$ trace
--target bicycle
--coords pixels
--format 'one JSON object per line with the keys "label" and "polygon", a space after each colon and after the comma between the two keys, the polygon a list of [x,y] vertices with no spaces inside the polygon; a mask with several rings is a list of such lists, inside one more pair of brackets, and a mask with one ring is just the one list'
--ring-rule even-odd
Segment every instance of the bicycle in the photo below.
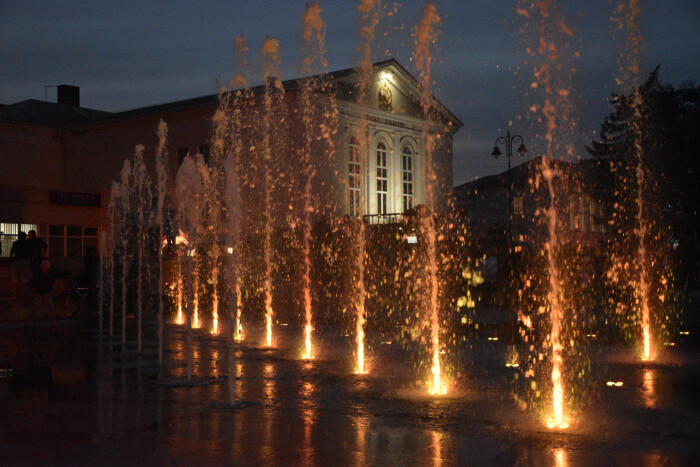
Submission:
{"label": "bicycle", "polygon": [[77,287],[76,282],[73,280],[67,279],[68,283],[65,288],[65,290],[54,297],[55,313],[57,319],[68,319],[73,318],[82,314],[86,307],[87,302],[88,288],[84,287]]}

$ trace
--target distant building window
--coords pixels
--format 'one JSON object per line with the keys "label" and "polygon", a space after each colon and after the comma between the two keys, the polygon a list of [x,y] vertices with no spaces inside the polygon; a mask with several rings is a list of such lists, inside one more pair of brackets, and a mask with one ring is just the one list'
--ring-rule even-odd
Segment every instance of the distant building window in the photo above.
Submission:
{"label": "distant building window", "polygon": [[588,195],[584,194],[571,194],[569,200],[570,207],[569,212],[569,219],[570,229],[586,232],[606,233],[605,222],[606,222],[602,206]]}
{"label": "distant building window", "polygon": [[403,189],[403,208],[404,212],[408,211],[413,208],[414,200],[413,184],[414,180],[413,176],[414,170],[414,160],[412,151],[410,147],[406,146],[403,150],[402,159]]}
{"label": "distant building window", "polygon": [[184,161],[185,157],[187,157],[188,153],[188,148],[186,147],[180,147],[182,148],[178,148],[177,153],[178,151],[178,165],[181,166]]}
{"label": "distant building window", "polygon": [[360,212],[360,167],[359,146],[356,138],[354,136],[349,139],[348,148],[348,158],[349,168],[348,166],[349,197],[350,215],[354,217],[358,216]]}
{"label": "distant building window", "polygon": [[202,155],[205,164],[208,164],[210,159],[210,146],[207,144],[203,145],[198,146],[198,153]]}
{"label": "distant building window", "polygon": [[387,150],[386,146],[383,142],[379,142],[376,147],[376,157],[377,199],[377,214],[382,215],[387,214],[388,173],[387,162]]}
{"label": "distant building window", "polygon": [[12,245],[12,243],[18,239],[19,232],[24,232],[25,234],[32,230],[36,231],[41,234],[40,230],[37,224],[0,223],[0,257],[9,257]]}

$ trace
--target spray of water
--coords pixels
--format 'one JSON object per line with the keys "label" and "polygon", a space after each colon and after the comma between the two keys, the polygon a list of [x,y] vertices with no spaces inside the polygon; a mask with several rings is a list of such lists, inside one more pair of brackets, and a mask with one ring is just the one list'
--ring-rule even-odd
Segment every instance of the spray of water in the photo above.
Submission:
{"label": "spray of water", "polygon": [[[563,364],[562,352],[563,348],[561,334],[564,315],[563,310],[560,272],[557,261],[557,256],[559,252],[559,243],[557,229],[557,215],[555,207],[556,196],[553,183],[555,172],[548,159],[543,159],[542,173],[547,185],[550,198],[550,206],[546,211],[549,239],[545,245],[549,267],[549,291],[548,298],[549,302],[551,327],[550,334],[552,369],[551,377],[552,385],[552,418],[546,422],[549,428],[565,428],[569,425],[564,416],[564,408],[563,385],[561,375]],[[548,141],[551,141],[551,134],[548,133]]]}
{"label": "spray of water", "polygon": [[[241,284],[243,276],[242,261],[241,232],[243,226],[241,222],[241,200],[239,170],[242,153],[243,124],[240,115],[240,108],[245,91],[238,90],[233,94],[232,105],[228,106],[231,100],[231,93],[227,94],[226,108],[235,113],[234,117],[227,124],[231,132],[232,145],[231,152],[224,164],[224,169],[226,176],[226,187],[227,193],[225,199],[228,204],[228,211],[230,226],[229,232],[232,249],[232,266],[231,273],[233,277],[233,289],[235,296],[235,311],[233,337],[235,341],[243,340],[242,311],[243,305],[242,301]],[[247,60],[248,48],[245,36],[241,34],[235,41],[235,60],[238,64],[238,71],[232,84],[234,87],[245,86],[247,81]],[[229,114],[224,114],[225,118],[229,118]]]}
{"label": "spray of water", "polygon": [[[650,309],[650,290],[648,266],[649,262],[646,244],[648,233],[647,217],[644,204],[645,180],[644,153],[642,146],[642,133],[641,123],[644,103],[639,88],[635,88],[631,104],[633,114],[631,122],[635,161],[636,165],[635,170],[636,191],[635,204],[636,208],[635,217],[636,225],[634,231],[637,246],[635,258],[636,268],[639,275],[635,283],[635,290],[636,300],[639,304],[641,331],[642,360],[653,360]],[[617,22],[619,28],[626,32],[625,51],[623,59],[621,76],[618,80],[618,84],[633,86],[639,81],[639,63],[642,45],[642,37],[639,28],[639,21],[641,14],[639,0],[630,0],[618,4],[612,19]]]}
{"label": "spray of water", "polygon": [[422,230],[426,233],[428,282],[427,290],[428,298],[427,303],[431,334],[430,342],[432,359],[431,369],[432,375],[432,380],[429,386],[429,392],[434,395],[446,393],[446,387],[441,378],[440,353],[440,324],[438,299],[439,295],[439,287],[437,257],[437,238],[434,211],[436,205],[434,181],[437,179],[432,155],[435,147],[435,137],[430,130],[430,110],[432,106],[432,97],[430,93],[432,53],[430,48],[437,38],[437,27],[440,22],[436,6],[428,1],[422,10],[420,23],[415,27],[413,34],[415,42],[415,61],[420,80],[422,95],[421,107],[426,122],[423,127],[422,136],[425,150],[426,188],[426,204],[433,212],[428,213],[421,218]]}
{"label": "spray of water", "polygon": [[546,423],[549,428],[563,429],[568,427],[569,421],[565,413],[564,385],[563,376],[565,362],[563,357],[564,347],[563,331],[565,308],[563,279],[561,266],[558,261],[561,256],[561,244],[556,207],[559,195],[555,189],[555,180],[561,176],[551,162],[555,155],[572,155],[571,146],[562,154],[564,145],[560,140],[555,141],[555,132],[563,141],[565,132],[570,124],[569,117],[570,106],[567,100],[570,94],[567,84],[568,73],[565,71],[558,45],[562,42],[561,38],[573,35],[573,31],[567,26],[559,5],[554,1],[523,5],[527,2],[519,2],[518,13],[533,22],[535,17],[539,17],[539,23],[536,27],[538,32],[536,53],[528,48],[530,54],[539,57],[539,66],[535,67],[533,88],[543,91],[544,103],[541,108],[547,127],[545,136],[546,148],[546,157],[542,158],[541,175],[546,184],[549,197],[549,207],[543,210],[546,218],[548,237],[545,244],[548,272],[548,290],[547,297],[550,321],[549,346],[551,354],[552,407]]}
{"label": "spray of water", "polygon": [[188,155],[183,161],[176,176],[176,196],[178,211],[178,219],[185,237],[184,241],[187,248],[187,254],[185,258],[186,270],[185,278],[187,282],[187,291],[185,295],[186,313],[186,351],[187,357],[186,373],[187,379],[191,381],[192,371],[192,322],[194,301],[193,296],[193,285],[196,281],[197,274],[193,274],[193,259],[194,249],[197,244],[201,213],[200,204],[203,192],[202,182],[194,160]]}
{"label": "spray of water", "polygon": [[137,266],[137,348],[138,352],[142,352],[143,332],[143,320],[144,270],[145,242],[146,235],[150,221],[151,201],[152,196],[149,179],[145,163],[143,157],[145,147],[139,144],[136,148],[132,178],[133,180],[133,192],[135,196],[134,202],[135,206],[135,222]]}
{"label": "spray of water", "polygon": [[[304,128],[304,143],[301,156],[304,182],[303,196],[302,229],[302,246],[304,262],[303,280],[304,332],[304,348],[303,359],[309,359],[314,358],[312,342],[313,323],[311,285],[311,268],[312,216],[314,209],[312,202],[312,184],[315,170],[312,164],[312,144],[315,131],[311,98],[317,85],[314,79],[306,79],[303,84],[301,91],[302,113],[302,120]],[[303,21],[304,56],[302,74],[307,75],[311,73],[312,67],[317,61],[325,65],[325,59],[323,55],[326,25],[321,16],[321,8],[317,1],[306,5]]]}
{"label": "spray of water", "polygon": [[264,217],[265,221],[264,234],[263,257],[265,270],[264,293],[266,336],[266,345],[270,348],[273,344],[273,312],[272,301],[273,297],[272,274],[272,251],[271,238],[273,226],[272,221],[272,195],[273,191],[272,166],[272,152],[271,129],[273,114],[273,97],[277,92],[281,93],[283,89],[278,75],[280,62],[279,51],[279,40],[267,36],[260,54],[261,62],[265,71],[264,75],[266,83],[264,99],[263,147],[264,155],[264,172],[263,176],[264,192]]}
{"label": "spray of water", "polygon": [[126,344],[126,325],[127,303],[127,278],[129,266],[128,245],[131,234],[129,226],[130,202],[130,189],[131,163],[127,158],[124,163],[121,174],[121,182],[119,186],[120,191],[121,211],[121,248],[122,258],[121,265],[122,269],[121,280],[121,302],[122,308],[121,337],[122,345]]}
{"label": "spray of water", "polygon": [[184,324],[183,307],[184,296],[183,277],[184,275],[183,266],[180,260],[178,263],[177,294],[177,311],[176,324],[180,325]]}
{"label": "spray of water", "polygon": [[[168,155],[166,150],[167,134],[167,124],[162,120],[160,120],[157,131],[159,141],[156,153],[157,200],[156,222],[159,230],[158,243],[158,341],[158,349],[159,363],[162,364],[163,360],[163,348],[164,312],[163,296],[162,291],[164,286],[163,265],[164,212],[164,206],[166,190]],[[181,318],[181,306],[178,300],[179,315]]]}
{"label": "spray of water", "polygon": [[[235,154],[230,154],[223,160],[223,167],[226,181],[225,185],[224,200],[226,204],[229,225],[228,234],[228,242],[231,246],[231,264],[229,278],[233,280],[236,306],[231,308],[230,323],[235,323],[234,329],[229,331],[230,346],[229,355],[229,398],[232,405],[235,400],[235,372],[234,343],[241,340],[242,334],[240,319],[241,308],[240,287],[241,266],[240,229],[241,225],[240,218],[240,208],[241,204],[239,182],[237,170],[237,159]],[[225,120],[225,113],[220,117]]]}
{"label": "spray of water", "polygon": [[99,330],[99,337],[101,341],[103,333],[104,300],[104,270],[105,266],[104,262],[106,255],[106,248],[107,236],[104,230],[100,234],[100,245],[98,277],[98,302]]}
{"label": "spray of water", "polygon": [[[358,178],[359,188],[359,198],[354,206],[351,206],[351,212],[359,219],[358,224],[356,242],[356,295],[355,299],[356,313],[356,342],[357,374],[367,373],[365,365],[365,303],[366,299],[365,280],[365,261],[366,237],[365,226],[363,217],[368,193],[368,187],[365,183],[368,177],[369,132],[367,116],[363,113],[360,119],[360,124],[357,134],[359,149],[360,174]],[[375,29],[379,21],[379,16],[378,12],[379,4],[378,0],[362,0],[358,8],[361,15],[360,28],[362,40],[361,51],[362,56],[358,86],[358,101],[361,105],[367,102],[369,95],[369,89],[373,72],[371,57],[371,46],[374,39]]]}
{"label": "spray of water", "polygon": [[114,257],[117,249],[120,225],[119,223],[120,199],[120,188],[118,182],[113,182],[111,190],[109,207],[110,229],[111,231],[110,242],[109,275],[110,298],[109,307],[109,332],[110,340],[113,336],[114,328],[114,320],[115,292],[114,288],[115,280],[115,270]]}

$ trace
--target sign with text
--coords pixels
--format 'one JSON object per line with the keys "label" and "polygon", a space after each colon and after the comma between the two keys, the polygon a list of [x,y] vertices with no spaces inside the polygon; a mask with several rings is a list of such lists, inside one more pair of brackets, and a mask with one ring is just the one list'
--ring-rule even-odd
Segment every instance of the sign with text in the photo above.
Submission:
{"label": "sign with text", "polygon": [[50,203],[53,204],[78,206],[95,207],[101,207],[101,198],[100,194],[88,193],[81,193],[58,191],[50,190]]}

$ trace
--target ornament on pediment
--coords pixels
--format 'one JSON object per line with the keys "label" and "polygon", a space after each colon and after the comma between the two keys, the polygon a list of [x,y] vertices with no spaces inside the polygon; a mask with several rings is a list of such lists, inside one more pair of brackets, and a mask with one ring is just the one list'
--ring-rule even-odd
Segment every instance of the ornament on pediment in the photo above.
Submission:
{"label": "ornament on pediment", "polygon": [[385,80],[382,87],[379,90],[378,95],[378,99],[379,107],[384,110],[392,110],[392,98],[393,98],[391,90],[388,86],[387,82]]}

